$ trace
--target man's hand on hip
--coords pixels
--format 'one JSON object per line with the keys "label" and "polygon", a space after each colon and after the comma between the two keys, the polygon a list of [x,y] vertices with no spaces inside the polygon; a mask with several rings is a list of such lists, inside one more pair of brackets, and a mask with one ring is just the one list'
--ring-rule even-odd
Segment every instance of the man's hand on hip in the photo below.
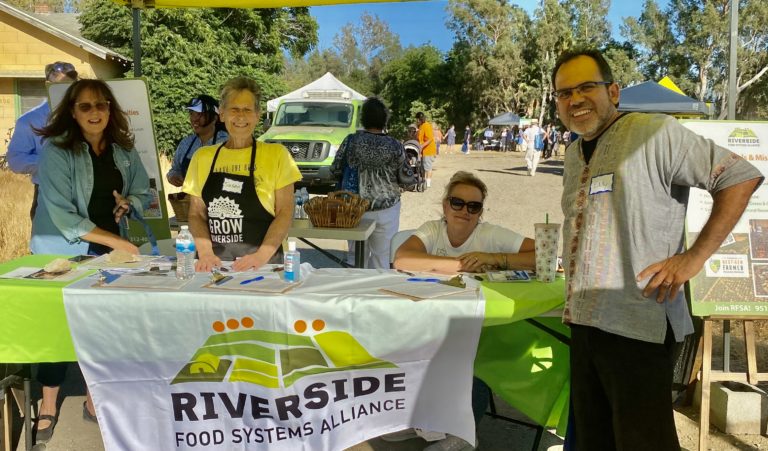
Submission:
{"label": "man's hand on hip", "polygon": [[643,291],[643,296],[650,297],[654,291],[658,289],[656,300],[659,304],[667,300],[674,300],[682,285],[696,275],[701,269],[704,262],[691,256],[687,251],[673,256],[649,266],[639,273],[636,279],[638,282],[650,278],[650,279]]}

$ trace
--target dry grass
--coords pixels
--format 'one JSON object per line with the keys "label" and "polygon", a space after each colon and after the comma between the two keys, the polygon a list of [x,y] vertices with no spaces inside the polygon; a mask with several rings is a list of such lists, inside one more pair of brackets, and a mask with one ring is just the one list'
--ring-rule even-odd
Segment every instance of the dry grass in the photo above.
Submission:
{"label": "dry grass", "polygon": [[0,218],[0,263],[29,253],[29,240],[31,229],[31,223],[29,215],[33,193],[33,186],[28,176],[19,175],[6,170],[0,170],[0,205],[2,205],[2,212]]}

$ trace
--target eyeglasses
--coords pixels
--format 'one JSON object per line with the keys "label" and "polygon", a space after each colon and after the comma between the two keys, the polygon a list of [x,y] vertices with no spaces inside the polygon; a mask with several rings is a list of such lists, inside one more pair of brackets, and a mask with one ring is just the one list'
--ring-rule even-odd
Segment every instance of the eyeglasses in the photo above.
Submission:
{"label": "eyeglasses", "polygon": [[460,198],[456,197],[449,197],[448,200],[451,208],[455,211],[461,211],[466,205],[467,212],[471,214],[478,214],[483,208],[483,203],[475,201],[466,201]]}
{"label": "eyeglasses", "polygon": [[94,103],[84,102],[76,103],[75,106],[79,111],[83,113],[87,113],[91,111],[94,107],[98,112],[105,112],[109,110],[110,106],[110,101],[100,101]]}
{"label": "eyeglasses", "polygon": [[613,84],[613,81],[587,81],[575,87],[558,90],[552,92],[552,96],[558,100],[563,101],[570,99],[575,91],[580,95],[586,95],[591,93],[599,86],[605,86]]}

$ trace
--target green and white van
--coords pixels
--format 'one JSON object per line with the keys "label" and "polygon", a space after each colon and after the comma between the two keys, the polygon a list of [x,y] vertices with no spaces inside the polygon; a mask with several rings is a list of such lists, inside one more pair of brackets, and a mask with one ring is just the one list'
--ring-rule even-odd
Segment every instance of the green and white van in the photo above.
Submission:
{"label": "green and white van", "polygon": [[324,90],[314,91],[308,90],[303,92],[303,98],[282,100],[273,116],[270,128],[258,138],[260,141],[283,144],[290,152],[304,177],[297,185],[307,187],[312,193],[324,193],[334,188],[336,181],[331,175],[330,168],[338,148],[346,136],[361,128],[360,121],[360,112],[362,100],[352,99],[349,93],[339,90]]}

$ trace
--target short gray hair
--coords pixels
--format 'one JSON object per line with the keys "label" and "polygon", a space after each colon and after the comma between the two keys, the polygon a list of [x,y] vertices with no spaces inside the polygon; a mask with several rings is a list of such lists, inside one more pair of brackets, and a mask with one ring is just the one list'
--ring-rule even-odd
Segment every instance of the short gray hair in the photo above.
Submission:
{"label": "short gray hair", "polygon": [[241,91],[248,91],[252,93],[255,99],[255,109],[260,111],[261,90],[256,81],[250,78],[241,76],[228,80],[223,86],[220,93],[220,104],[222,109],[226,107],[226,103],[230,96]]}

